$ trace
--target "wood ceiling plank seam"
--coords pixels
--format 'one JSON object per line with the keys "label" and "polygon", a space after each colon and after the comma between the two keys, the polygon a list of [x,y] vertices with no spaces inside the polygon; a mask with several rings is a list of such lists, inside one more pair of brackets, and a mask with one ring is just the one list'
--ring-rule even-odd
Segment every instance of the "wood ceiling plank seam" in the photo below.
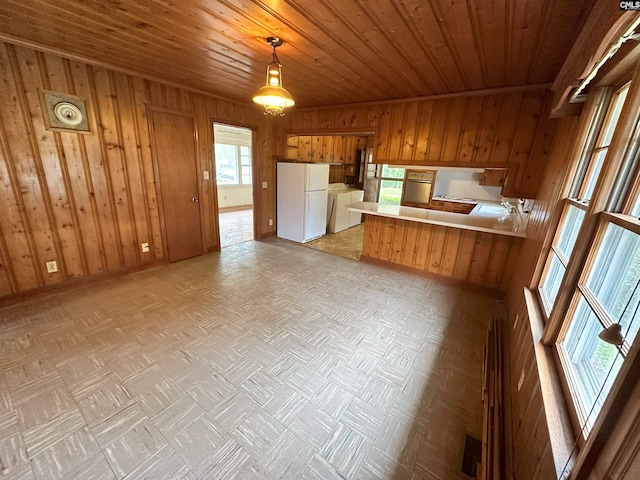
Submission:
{"label": "wood ceiling plank seam", "polygon": [[[324,92],[325,97],[333,94],[335,90],[336,84],[350,91],[349,98],[358,98],[358,94],[360,90],[354,83],[349,74],[352,70],[341,72],[334,71],[335,75],[330,74],[328,69],[321,69],[320,75],[316,72],[310,73],[308,68],[300,67],[296,61],[291,64],[287,64],[286,68],[289,73],[294,72],[294,83],[307,85],[312,84],[316,93],[320,93]],[[246,17],[246,13],[233,7],[229,6],[227,7],[237,15],[241,15],[250,22],[260,27],[263,31],[258,35],[263,37],[271,34],[274,30],[265,26],[265,24],[250,17]],[[339,77],[347,82],[337,83],[337,77]],[[316,81],[319,77],[324,77],[324,81]],[[292,46],[296,46],[295,42],[287,41]],[[304,50],[297,49],[304,54]],[[299,93],[296,92],[296,97],[298,97]],[[220,3],[228,4],[222,1]],[[266,59],[264,63],[266,66]]]}
{"label": "wood ceiling plank seam", "polygon": [[[67,17],[62,17],[62,23],[57,15],[45,15],[36,9],[33,14],[38,13],[38,18],[50,17],[54,22],[59,23],[58,27],[61,32],[60,36],[64,36],[62,32],[67,32],[75,27],[79,34],[72,43],[81,42],[80,38],[90,38],[105,25],[106,21],[114,22],[116,18],[97,15],[96,19],[90,18],[91,11],[78,10],[79,14],[82,14],[83,22],[89,22],[93,27],[81,26],[81,30],[77,30],[77,22],[74,22],[72,17],[68,17],[69,11],[60,10],[61,13],[65,13]],[[124,47],[129,47],[132,43],[148,52],[148,60],[158,61],[155,48],[159,45],[167,44],[165,35],[145,35],[146,30],[133,33],[125,30],[136,26],[118,22],[123,29],[115,38],[109,37],[109,44],[120,44]],[[230,68],[227,64],[207,55],[197,54],[191,49],[192,56],[200,57],[204,60],[212,60],[220,65],[220,68],[224,71]],[[176,64],[169,59],[179,53],[169,46],[165,51],[173,53],[173,55],[161,56],[161,60],[167,58],[168,65]],[[251,73],[250,65],[246,63],[246,70],[235,66],[228,73],[236,75],[236,71]],[[237,59],[214,51],[216,55],[225,58],[229,58],[240,64]],[[184,50],[180,44],[173,43],[178,50]],[[141,38],[148,38],[148,42],[138,43]],[[95,42],[86,43],[88,47],[95,47]],[[120,54],[114,50],[113,54]],[[155,47],[149,47],[152,43]],[[210,51],[204,46],[205,50]]]}
{"label": "wood ceiling plank seam", "polygon": [[[318,45],[318,42],[314,40],[305,32],[301,30],[282,16],[265,6],[263,2],[253,0],[251,1],[265,10],[265,13],[269,14],[292,31],[296,32],[300,37],[304,38],[311,43]],[[378,75],[380,72],[367,63],[362,61],[362,57],[358,55],[350,49],[344,47],[346,43],[340,43],[338,46],[341,50],[349,53],[353,57],[352,61],[361,64],[373,74]],[[302,11],[300,11],[294,3],[289,2],[289,6],[297,11],[299,15],[303,16],[320,30],[322,29],[317,21],[310,17]],[[353,66],[336,56],[332,57],[345,67],[349,72],[353,72]],[[369,81],[368,77],[362,76],[362,81],[369,83],[373,88],[377,90],[377,86]],[[333,49],[322,46],[319,48],[324,53],[332,53]],[[352,83],[354,79],[347,74],[341,78]],[[390,87],[396,89],[398,87],[389,82]],[[322,3],[326,9],[326,4],[321,0],[317,3]],[[335,41],[330,35],[326,34],[329,39]],[[288,40],[292,45],[296,45],[294,41]],[[380,94],[384,94],[384,90],[380,90]]]}
{"label": "wood ceiling plank seam", "polygon": [[[431,51],[427,44],[423,41],[423,37],[416,28],[415,24],[409,12],[405,1],[392,0],[393,4],[403,18],[414,38],[421,48],[423,53],[428,59],[448,91],[454,90],[453,84],[440,65],[435,56]],[[424,6],[425,7],[429,6],[428,2]]]}
{"label": "wood ceiling plank seam", "polygon": [[[338,44],[339,49],[350,54],[356,62],[364,66],[370,73],[384,81],[392,90],[399,91],[399,86],[393,82],[398,76],[389,74],[392,78],[385,76],[381,76],[382,73],[386,73],[386,70],[374,69],[375,62],[367,62],[363,60],[363,56],[350,48],[352,42],[348,41],[348,39],[342,38],[343,41]],[[328,4],[323,0],[317,1],[335,16],[337,16],[342,25],[346,28],[347,33],[353,36],[358,43],[365,45],[367,43],[353,31],[352,27],[345,19],[333,6]],[[290,6],[296,10],[299,14],[312,23],[320,30],[322,29],[321,22],[317,20],[291,2]],[[370,82],[368,77],[364,77],[366,81],[372,85],[374,89],[384,96],[385,90],[375,84]],[[346,64],[340,57],[334,55],[333,58],[341,63],[345,63],[351,72],[353,70],[353,65]],[[322,53],[332,53],[334,49],[322,45]],[[329,40],[336,42],[333,37],[328,36]],[[300,36],[305,36],[302,32]],[[352,78],[346,79],[352,81]]]}
{"label": "wood ceiling plank seam", "polygon": [[[78,138],[80,153],[84,172],[85,183],[87,190],[97,236],[97,243],[100,256],[101,265],[99,271],[104,271],[108,270],[108,262],[103,233],[98,206],[98,199],[94,188],[93,177],[90,166],[90,162],[87,144],[87,140],[84,135],[79,135]],[[98,127],[98,119],[93,104],[94,100],[91,94],[88,78],[90,66],[84,63],[65,59],[69,66],[70,73],[69,77],[69,83],[71,87],[70,93],[86,98],[88,110],[87,111],[89,122],[94,130]],[[75,74],[71,73],[75,70]],[[83,77],[86,81],[82,81]]]}
{"label": "wood ceiling plank seam", "polygon": [[536,36],[536,26],[539,25],[541,18],[538,11],[529,8],[529,4],[521,4],[515,3],[513,19],[513,30],[518,32],[511,46],[515,47],[511,50],[512,60],[510,64],[512,68],[512,83],[517,84],[521,84],[526,83],[526,68],[530,59],[535,53],[532,49]]}
{"label": "wood ceiling plank seam", "polygon": [[490,2],[476,2],[474,6],[474,16],[477,21],[477,25],[480,48],[480,53],[484,62],[484,64],[487,86],[494,87],[508,85],[505,73],[505,51],[507,47],[506,42],[505,18],[506,14],[506,0],[494,0]]}
{"label": "wood ceiling plank seam", "polygon": [[513,84],[513,80],[511,76],[512,64],[512,53],[514,41],[513,40],[514,31],[513,27],[514,7],[512,2],[506,0],[505,5],[505,14],[504,18],[505,28],[504,26],[505,34],[504,57],[504,73],[505,83],[510,85]]}
{"label": "wood ceiling plank seam", "polygon": [[[298,66],[295,62],[292,66],[287,66],[288,73],[295,72],[301,77],[306,77],[301,83],[306,84],[317,76],[311,76],[308,72],[308,70]],[[335,78],[326,74],[325,79],[327,81],[318,83],[317,91],[323,91],[323,85],[328,85],[324,90],[326,95],[331,94],[334,90],[334,88],[330,88],[332,81],[335,81]],[[265,36],[272,33],[273,29],[268,29],[262,24],[254,22],[254,23],[262,28],[263,32],[257,35]],[[357,90],[354,86],[350,98],[357,98]],[[256,84],[261,84],[260,80],[256,80]],[[251,22],[252,18],[246,18]],[[240,42],[234,41],[232,42],[237,44]],[[242,14],[240,11],[240,13],[236,12],[236,14]],[[345,78],[344,74],[340,74]],[[264,62],[266,66],[266,59]]]}
{"label": "wood ceiling plank seam", "polygon": [[[477,47],[474,43],[473,48],[464,48],[464,44],[458,48],[454,47],[459,44],[453,38],[464,39],[466,32],[471,30],[471,23],[469,11],[465,2],[464,9],[460,8],[454,13],[452,13],[452,8],[464,4],[451,2],[450,7],[443,10],[437,3],[437,1],[432,1],[431,6],[435,15],[439,20],[438,24],[447,45],[464,80],[466,90],[472,90],[480,88],[486,88],[486,85],[477,86],[478,84],[472,80],[467,69],[463,69],[462,65],[470,66],[473,62],[473,58],[477,59]],[[462,20],[462,9],[466,14],[464,19],[466,24],[463,28],[459,28],[457,34],[454,32],[455,28]],[[450,20],[448,21],[442,11],[448,12]],[[465,56],[464,61],[461,55],[461,51]],[[475,56],[470,54],[473,49]],[[478,61],[477,69],[481,68]]]}
{"label": "wood ceiling plank seam", "polygon": [[[24,130],[27,134],[26,142],[31,152],[27,156],[32,160],[38,182],[38,192],[31,192],[40,197],[45,205],[44,211],[48,224],[43,230],[40,226],[34,231],[29,221],[29,235],[36,237],[39,230],[47,238],[46,242],[51,244],[57,258],[62,260],[63,256],[54,215],[52,211],[51,200],[43,168],[42,158],[37,146],[35,131],[27,97],[28,86],[25,82],[27,75],[21,70],[15,47],[7,50],[10,65],[14,78],[15,85],[21,86],[17,90],[16,100],[23,113],[22,117]],[[48,282],[40,267],[42,264],[37,253],[35,258],[39,259],[35,267],[38,276],[43,282],[40,286],[46,285]],[[28,73],[36,62],[32,58],[31,62],[27,61],[23,62],[28,69]],[[61,274],[67,279],[64,270],[64,261],[59,261],[59,265],[62,269]],[[28,58],[32,56],[25,49],[20,58]],[[50,232],[50,236],[46,235],[45,229]],[[47,247],[40,251],[48,251]]]}
{"label": "wood ceiling plank seam", "polygon": [[484,46],[482,41],[480,23],[477,13],[477,9],[473,8],[471,4],[473,0],[467,0],[467,11],[468,9],[471,24],[471,28],[475,45],[479,60],[481,73],[484,85],[486,87],[490,85],[488,81],[487,63]]}
{"label": "wood ceiling plank seam", "polygon": [[577,40],[581,25],[583,25],[585,17],[584,9],[577,10],[574,5],[562,3],[552,2],[549,14],[543,19],[543,26],[546,33],[541,35],[539,45],[531,67],[529,76],[530,82],[540,77],[553,80],[557,77],[572,46]]}
{"label": "wood ceiling plank seam", "polygon": [[[396,5],[395,1],[382,0],[378,2],[376,6],[371,6],[371,2],[358,1],[362,9],[367,15],[371,21],[384,34],[388,44],[394,46],[398,55],[402,56],[405,61],[426,85],[429,93],[443,92],[444,83],[436,71],[436,79],[431,78],[429,73],[435,70],[434,65],[429,56],[425,54],[423,45],[417,41],[401,9]],[[408,51],[414,51],[411,40],[416,43],[419,50],[423,54],[412,58],[406,55]],[[393,33],[387,33],[390,29]],[[393,10],[390,13],[387,9]],[[419,89],[424,92],[423,88]]]}
{"label": "wood ceiling plank seam", "polygon": [[[85,276],[89,274],[89,270],[88,261],[84,244],[84,239],[80,227],[80,221],[74,192],[67,160],[68,159],[60,132],[52,132],[58,159],[60,165],[64,188],[69,206],[68,210],[71,217],[75,240],[78,250],[82,270],[81,275]],[[36,52],[41,76],[44,89],[57,91],[57,79],[59,78],[60,83],[65,85],[67,89],[64,91],[69,91],[69,87],[62,59],[58,57],[59,65],[51,65],[52,59],[50,55],[45,56],[43,52]],[[69,263],[65,260],[65,267]]]}
{"label": "wood ceiling plank seam", "polygon": [[[551,11],[551,5],[549,0],[544,0],[542,10],[541,18],[539,22],[539,27],[535,29],[536,33],[532,50],[535,54],[540,51],[539,49],[543,38],[546,34],[548,21]],[[532,71],[537,55],[530,55],[529,62],[526,72],[526,79],[530,80],[532,75]]]}
{"label": "wood ceiling plank seam", "polygon": [[[386,32],[386,27],[382,26],[376,21],[375,17],[362,1],[356,0],[361,9],[364,13],[371,24],[385,37],[379,40],[376,35],[372,38],[367,38],[366,33],[371,30],[357,28],[353,23],[351,23],[352,29],[356,34],[360,42],[364,45],[374,54],[377,59],[381,59],[391,68],[387,69],[394,72],[396,77],[402,80],[409,90],[408,94],[403,94],[400,96],[411,96],[412,91],[416,93],[420,91],[420,80],[424,81],[417,72],[413,72],[414,79],[407,75],[412,71],[411,63],[402,52],[392,58],[379,46],[380,43],[387,45],[393,45],[393,41]],[[349,24],[345,16],[336,9],[334,9],[335,15],[339,17],[344,24]],[[399,59],[403,60],[400,64],[396,63]],[[351,17],[352,19],[360,17],[356,15]]]}

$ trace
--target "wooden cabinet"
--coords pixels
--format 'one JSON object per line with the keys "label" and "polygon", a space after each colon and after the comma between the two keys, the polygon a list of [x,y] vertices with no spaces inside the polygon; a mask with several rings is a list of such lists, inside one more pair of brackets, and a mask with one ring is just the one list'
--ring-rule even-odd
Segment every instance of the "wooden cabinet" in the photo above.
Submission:
{"label": "wooden cabinet", "polygon": [[503,168],[486,168],[483,173],[479,182],[480,185],[489,186],[503,186],[507,176],[508,170]]}
{"label": "wooden cabinet", "polygon": [[469,214],[473,209],[476,205],[476,203],[458,202],[435,200],[432,199],[429,204],[429,208],[436,210],[449,212],[465,214]]}

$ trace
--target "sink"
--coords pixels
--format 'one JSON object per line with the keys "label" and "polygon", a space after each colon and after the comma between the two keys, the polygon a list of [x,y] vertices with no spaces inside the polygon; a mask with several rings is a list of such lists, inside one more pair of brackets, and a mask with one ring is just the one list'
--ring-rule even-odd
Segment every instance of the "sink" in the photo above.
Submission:
{"label": "sink", "polygon": [[496,216],[509,215],[509,212],[507,208],[501,205],[485,204],[478,204],[471,213],[477,215]]}

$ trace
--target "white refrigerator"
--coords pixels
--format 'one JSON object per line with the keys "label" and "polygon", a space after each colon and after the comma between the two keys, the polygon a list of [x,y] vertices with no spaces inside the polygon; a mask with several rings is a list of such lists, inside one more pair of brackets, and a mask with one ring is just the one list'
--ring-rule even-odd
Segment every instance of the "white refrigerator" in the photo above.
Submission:
{"label": "white refrigerator", "polygon": [[329,175],[329,164],[322,164],[277,162],[277,236],[300,243],[304,243],[326,234],[327,210],[327,194]]}

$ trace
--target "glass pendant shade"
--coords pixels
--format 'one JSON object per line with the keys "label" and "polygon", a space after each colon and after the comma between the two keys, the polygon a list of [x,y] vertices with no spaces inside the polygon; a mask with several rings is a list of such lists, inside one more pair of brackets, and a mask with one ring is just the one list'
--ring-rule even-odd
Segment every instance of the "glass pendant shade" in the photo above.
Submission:
{"label": "glass pendant shade", "polygon": [[267,41],[273,48],[273,60],[267,67],[266,84],[255,93],[253,97],[254,102],[263,106],[265,110],[264,114],[279,115],[284,115],[284,109],[294,105],[295,103],[291,95],[282,85],[282,74],[281,65],[278,60],[276,55],[275,48],[281,44],[281,40],[270,37]]}

